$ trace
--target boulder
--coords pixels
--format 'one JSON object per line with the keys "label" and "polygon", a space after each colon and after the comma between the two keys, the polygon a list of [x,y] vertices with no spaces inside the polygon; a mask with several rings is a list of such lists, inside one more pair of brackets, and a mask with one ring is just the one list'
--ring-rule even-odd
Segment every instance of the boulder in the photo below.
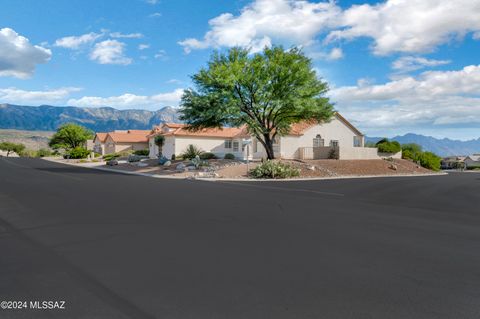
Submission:
{"label": "boulder", "polygon": [[184,163],[180,163],[176,166],[176,170],[179,171],[184,171],[186,167]]}
{"label": "boulder", "polygon": [[118,165],[118,161],[116,160],[110,160],[105,163],[110,166]]}
{"label": "boulder", "polygon": [[167,160],[167,161],[163,163],[163,167],[164,166],[168,167],[171,166],[172,162],[171,164],[171,161]]}
{"label": "boulder", "polygon": [[158,163],[159,165],[163,165],[168,161],[169,161],[165,156],[161,156],[160,158],[159,156]]}

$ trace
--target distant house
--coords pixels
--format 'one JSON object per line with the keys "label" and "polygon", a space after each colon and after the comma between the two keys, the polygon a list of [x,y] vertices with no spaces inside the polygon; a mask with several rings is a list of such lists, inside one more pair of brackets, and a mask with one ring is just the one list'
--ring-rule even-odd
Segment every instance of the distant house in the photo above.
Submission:
{"label": "distant house", "polygon": [[123,151],[134,150],[132,151],[148,149],[148,139],[147,135],[151,132],[148,130],[129,130],[125,132],[120,131],[116,131],[108,133],[105,140],[105,154],[117,153]]}
{"label": "distant house", "polygon": [[441,160],[441,169],[456,169],[464,167],[465,164],[464,164],[466,157],[464,156],[448,156],[450,157],[446,157]]}
{"label": "distant house", "polygon": [[[391,156],[401,158],[401,152],[394,154],[379,154],[377,148],[364,148],[364,135],[342,116],[337,112],[332,120],[326,123],[319,123],[315,121],[304,121],[291,126],[290,133],[284,136],[278,136],[274,142],[275,157],[287,159],[325,159],[329,158],[350,159],[378,159]],[[162,150],[163,155],[169,158],[174,154],[178,155],[182,153],[188,145],[192,144],[207,152],[211,152],[222,158],[226,153],[230,153],[239,159],[257,159],[266,158],[266,153],[261,143],[254,137],[248,134],[245,128],[204,129],[197,131],[187,130],[186,125],[182,124],[165,123],[153,129],[149,136],[150,157],[155,158],[158,153],[158,148],[155,144],[155,136],[160,135],[165,136],[165,143]]]}
{"label": "distant house", "polygon": [[467,156],[464,162],[465,162],[466,167],[471,169],[474,168],[480,168],[480,154],[475,154]]}
{"label": "distant house", "polygon": [[105,154],[105,141],[108,133],[98,132],[100,133],[96,133],[94,138],[93,141],[93,151],[98,154],[103,155]]}

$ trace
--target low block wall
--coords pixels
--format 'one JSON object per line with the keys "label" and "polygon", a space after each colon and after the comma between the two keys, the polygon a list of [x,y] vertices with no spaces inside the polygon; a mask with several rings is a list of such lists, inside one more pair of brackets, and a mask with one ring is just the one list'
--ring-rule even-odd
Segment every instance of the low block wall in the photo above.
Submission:
{"label": "low block wall", "polygon": [[339,159],[345,160],[378,159],[391,158],[389,157],[400,159],[401,157],[401,152],[396,153],[392,154],[388,153],[380,153],[377,148],[357,147],[353,147],[349,148],[345,147],[339,147]]}

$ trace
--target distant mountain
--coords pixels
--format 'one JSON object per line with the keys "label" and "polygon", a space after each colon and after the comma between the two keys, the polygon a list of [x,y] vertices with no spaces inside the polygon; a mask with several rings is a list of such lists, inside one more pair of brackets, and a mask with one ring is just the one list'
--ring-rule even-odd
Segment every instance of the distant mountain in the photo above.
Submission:
{"label": "distant mountain", "polygon": [[[439,139],[433,137],[409,133],[402,136],[395,136],[389,140],[395,140],[402,144],[409,143],[415,143],[421,145],[424,150],[433,152],[441,156],[466,155],[476,153],[480,153],[480,138],[467,141],[453,140],[447,138]],[[366,137],[366,142],[373,142],[375,143],[381,139],[380,137]]]}
{"label": "distant mountain", "polygon": [[119,110],[109,107],[95,108],[73,107],[70,106],[60,107],[45,105],[36,107],[6,104],[0,104],[0,129],[34,130],[49,131],[54,131],[62,124],[70,122],[77,123],[85,126],[94,131],[110,131],[118,129],[150,129],[155,125],[165,122],[179,122],[178,113],[173,107],[165,107],[157,111],[137,110]]}

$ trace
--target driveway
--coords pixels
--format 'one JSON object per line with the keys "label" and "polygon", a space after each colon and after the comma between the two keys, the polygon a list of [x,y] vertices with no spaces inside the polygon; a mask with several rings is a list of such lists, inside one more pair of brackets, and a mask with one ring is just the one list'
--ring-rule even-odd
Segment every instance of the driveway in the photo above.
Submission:
{"label": "driveway", "polygon": [[37,301],[65,301],[65,310],[0,310],[0,318],[321,318],[480,318],[480,173],[452,173],[446,176],[381,178],[298,182],[215,182],[184,180],[167,180],[117,174],[26,158],[0,158],[0,300]]}

